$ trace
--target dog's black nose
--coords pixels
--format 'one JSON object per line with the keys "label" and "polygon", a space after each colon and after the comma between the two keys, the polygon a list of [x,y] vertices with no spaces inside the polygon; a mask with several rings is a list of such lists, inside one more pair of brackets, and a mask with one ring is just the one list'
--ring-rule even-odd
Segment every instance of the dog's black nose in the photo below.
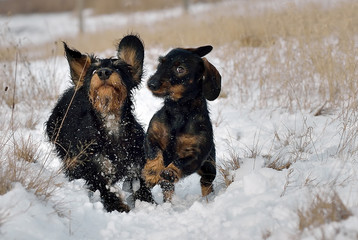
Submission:
{"label": "dog's black nose", "polygon": [[98,70],[97,69],[97,74],[100,79],[102,80],[106,80],[110,77],[113,72],[114,71],[108,68],[102,68]]}
{"label": "dog's black nose", "polygon": [[158,90],[160,87],[160,81],[156,80],[158,79],[150,78],[147,84],[149,89],[152,91]]}

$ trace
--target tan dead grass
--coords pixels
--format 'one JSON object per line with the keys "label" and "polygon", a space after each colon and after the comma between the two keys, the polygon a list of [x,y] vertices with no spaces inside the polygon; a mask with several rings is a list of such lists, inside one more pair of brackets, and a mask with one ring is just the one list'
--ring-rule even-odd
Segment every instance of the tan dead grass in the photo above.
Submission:
{"label": "tan dead grass", "polygon": [[[358,87],[356,79],[358,49],[355,45],[355,37],[358,33],[358,14],[358,2],[343,2],[332,8],[325,8],[319,5],[311,4],[299,7],[293,4],[287,4],[279,10],[267,9],[253,12],[249,5],[242,4],[241,9],[248,8],[246,16],[237,12],[244,12],[229,6],[220,7],[220,11],[216,9],[208,10],[198,14],[190,13],[184,13],[179,17],[161,20],[151,25],[135,23],[112,30],[98,31],[65,38],[73,46],[81,46],[81,52],[97,52],[106,50],[116,44],[116,40],[131,32],[138,33],[144,41],[147,49],[156,48],[168,49],[179,46],[198,46],[208,44],[214,45],[214,54],[220,59],[223,78],[223,96],[228,97],[229,89],[237,89],[236,95],[240,101],[256,101],[256,107],[279,106],[290,110],[301,109],[313,110],[325,105],[320,113],[325,113],[327,109],[340,107],[342,102],[355,94]],[[31,46],[31,51],[42,52],[45,57],[55,54],[63,55],[62,45],[55,43],[37,46]],[[252,87],[260,89],[259,99],[254,99],[247,91]],[[0,54],[11,56],[12,49],[1,49]],[[246,64],[256,64],[255,72],[248,71]],[[260,49],[259,53],[254,49]]]}
{"label": "tan dead grass", "polygon": [[240,158],[238,154],[232,149],[230,150],[229,151],[229,159],[227,159],[220,164],[217,165],[218,170],[223,180],[222,185],[226,188],[232,183],[235,181],[234,176],[234,171],[240,168]]}
{"label": "tan dead grass", "polygon": [[358,94],[356,94],[355,97],[350,98],[343,106],[339,114],[338,118],[341,123],[340,128],[340,139],[339,144],[337,150],[337,155],[344,159],[344,160],[348,159],[353,156],[358,156],[358,98]]}
{"label": "tan dead grass", "polygon": [[39,143],[35,143],[31,136],[27,137],[28,138],[23,137],[18,141],[14,142],[14,149],[13,153],[15,158],[26,162],[33,163],[40,157],[38,149],[40,144]]}
{"label": "tan dead grass", "polygon": [[335,192],[329,194],[316,194],[312,202],[307,209],[302,209],[298,210],[299,222],[299,230],[302,231],[307,228],[309,229],[321,226],[321,225],[333,222],[339,222],[345,220],[353,214],[347,209],[347,208],[337,193]]}
{"label": "tan dead grass", "polygon": [[43,200],[48,200],[51,195],[61,186],[56,180],[58,173],[50,173],[45,171],[45,166],[35,166],[36,162],[41,162],[45,164],[49,155],[42,152],[39,148],[39,144],[33,142],[32,137],[22,137],[18,142],[12,137],[14,133],[5,135],[0,143],[0,154],[1,158],[0,165],[0,195],[5,194],[12,189],[14,183],[20,183],[28,190],[34,193],[38,197]]}
{"label": "tan dead grass", "polygon": [[120,0],[105,0],[99,1],[93,0],[88,2],[88,7],[93,8],[96,14],[104,14],[116,12],[125,12],[125,13],[137,11],[146,11],[156,9],[163,9],[173,7],[180,5],[183,2],[181,1],[154,0],[149,1],[143,0],[130,1]]}
{"label": "tan dead grass", "polygon": [[75,4],[76,1],[72,0],[60,0],[62,1],[54,0],[49,0],[45,1],[41,0],[30,0],[26,1],[18,0],[11,0],[9,1],[0,1],[0,14],[6,14],[10,15],[15,14],[32,13],[37,12],[51,12],[68,11],[74,8]]}
{"label": "tan dead grass", "polygon": [[[28,51],[19,45],[11,44],[7,47],[5,52],[0,52],[0,56],[3,61],[0,61],[2,68],[0,68],[0,89],[1,93],[0,98],[0,103],[5,104],[11,109],[15,108],[17,104],[22,103],[33,109],[37,109],[48,104],[49,101],[55,100],[58,96],[58,82],[54,81],[56,70],[55,64],[51,65],[55,60],[54,52],[52,52],[52,60],[48,61],[42,66],[41,71],[34,72],[32,68],[33,60],[28,55]],[[33,116],[28,118],[25,125],[31,128],[39,120],[36,120],[36,116],[32,115]],[[5,38],[4,35],[1,37]]]}
{"label": "tan dead grass", "polygon": [[281,134],[276,130],[274,134],[273,145],[272,149],[270,150],[270,154],[265,155],[266,161],[265,166],[279,171],[290,168],[292,164],[298,161],[302,161],[306,159],[307,155],[313,153],[314,145],[313,135],[312,137],[313,128],[308,126],[304,120],[304,126],[300,129],[291,129],[287,128],[283,130]]}

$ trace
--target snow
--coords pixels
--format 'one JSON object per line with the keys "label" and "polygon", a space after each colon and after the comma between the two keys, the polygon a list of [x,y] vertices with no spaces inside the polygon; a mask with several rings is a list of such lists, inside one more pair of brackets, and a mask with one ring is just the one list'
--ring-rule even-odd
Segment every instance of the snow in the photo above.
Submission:
{"label": "snow", "polygon": [[[214,193],[205,198],[201,197],[199,176],[195,174],[180,181],[176,186],[176,192],[172,203],[163,203],[160,187],[154,187],[153,194],[159,205],[136,201],[135,208],[128,213],[106,212],[100,202],[98,192],[89,196],[83,180],[68,181],[62,173],[56,174],[60,167],[60,161],[55,155],[45,137],[43,124],[47,119],[56,100],[37,108],[29,108],[30,103],[19,103],[13,113],[20,126],[13,136],[0,127],[1,136],[16,142],[24,136],[30,136],[38,146],[39,161],[28,166],[35,172],[42,168],[45,176],[55,174],[54,182],[59,186],[50,198],[46,200],[39,197],[19,183],[13,183],[12,190],[0,196],[0,239],[166,239],[170,238],[195,239],[327,239],[358,239],[358,177],[357,154],[339,153],[341,137],[342,121],[338,114],[315,116],[308,112],[299,111],[291,112],[276,107],[258,108],[254,103],[244,103],[234,93],[236,89],[229,89],[229,98],[221,98],[209,103],[214,129],[218,164],[225,164],[234,153],[240,157],[240,168],[231,172],[234,182],[225,189],[220,173],[215,180]],[[9,29],[9,36],[24,43],[46,42],[68,34],[75,34],[77,30],[73,13],[22,15],[10,17],[0,16],[0,27]],[[339,222],[328,222],[323,225],[302,231],[298,229],[299,221],[298,210],[309,207],[316,194],[325,194],[333,191],[337,193],[347,208],[352,212],[352,216]],[[113,24],[125,25],[128,19],[152,23],[158,19],[174,17],[182,13],[180,8],[127,15],[114,14],[103,16],[92,16],[88,10],[88,31],[95,31],[99,27],[113,28]],[[51,74],[60,82],[46,84],[54,86],[60,94],[69,86],[69,72],[66,60],[61,57],[30,62],[37,81],[51,81],[44,76]],[[156,110],[160,108],[162,100],[153,97],[144,85],[135,94],[136,114],[145,127]],[[144,81],[154,72],[158,55],[165,53],[169,49],[146,49],[146,74]],[[228,69],[220,60],[220,55],[214,51],[206,57],[222,72],[223,84],[232,74],[236,74],[234,67]],[[267,167],[268,155],[283,162],[293,162],[289,168],[278,171]],[[247,68],[248,76],[256,71],[254,61],[265,64],[265,56],[251,61],[245,53],[241,53],[248,58]],[[11,119],[11,109],[3,103],[0,107],[2,125]],[[34,114],[39,122],[31,129],[24,127],[24,123],[30,114]],[[26,71],[19,70],[20,92],[26,90]],[[276,0],[269,4],[265,1],[256,1],[258,8],[270,6],[277,7],[280,1]],[[196,12],[219,6],[202,4],[195,7],[190,11]],[[326,7],[331,6],[335,1],[322,1]],[[259,94],[254,88],[247,90],[254,96]],[[223,2],[235,6],[241,1]]]}

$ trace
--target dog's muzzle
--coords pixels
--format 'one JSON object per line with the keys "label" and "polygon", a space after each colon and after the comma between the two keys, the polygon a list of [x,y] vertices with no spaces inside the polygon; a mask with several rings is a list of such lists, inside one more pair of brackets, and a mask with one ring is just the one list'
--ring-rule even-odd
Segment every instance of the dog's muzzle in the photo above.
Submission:
{"label": "dog's muzzle", "polygon": [[148,80],[147,86],[148,84],[148,88],[152,91],[155,91],[159,89],[161,85],[160,80],[153,76]]}

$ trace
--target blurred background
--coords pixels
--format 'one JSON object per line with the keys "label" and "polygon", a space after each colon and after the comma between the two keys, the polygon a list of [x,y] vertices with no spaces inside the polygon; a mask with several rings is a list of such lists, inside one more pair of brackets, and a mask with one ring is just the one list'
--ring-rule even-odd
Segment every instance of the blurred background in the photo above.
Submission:
{"label": "blurred background", "polygon": [[200,2],[217,2],[221,0],[178,0],[180,1],[172,0],[103,0],[99,1],[93,0],[49,0],[45,1],[41,0],[30,0],[26,1],[20,0],[0,0],[0,14],[16,14],[37,13],[70,11],[80,7],[93,9],[96,14],[103,14],[117,12],[126,12],[141,11],[157,9],[163,9],[181,5],[185,8],[192,4]]}
{"label": "blurred background", "polygon": [[[235,100],[244,103],[253,100],[258,107],[277,105],[292,110],[298,107],[302,109],[308,109],[331,106],[336,107],[343,103],[351,96],[356,96],[358,87],[357,77],[358,35],[358,1],[354,0],[185,0],[103,0],[99,1],[91,0],[0,0],[0,60],[16,62],[16,55],[29,59],[23,62],[47,59],[59,56],[63,57],[63,41],[84,53],[102,54],[107,57],[115,54],[115,47],[121,37],[129,33],[139,34],[144,43],[147,61],[155,64],[158,56],[175,47],[195,47],[205,45],[211,45],[215,48],[209,56],[223,73],[225,83],[221,97],[228,97],[231,90],[235,91]],[[250,94],[248,89],[260,89],[260,94]],[[8,77],[13,73],[12,69],[5,68]],[[4,82],[3,86],[10,85]]]}

